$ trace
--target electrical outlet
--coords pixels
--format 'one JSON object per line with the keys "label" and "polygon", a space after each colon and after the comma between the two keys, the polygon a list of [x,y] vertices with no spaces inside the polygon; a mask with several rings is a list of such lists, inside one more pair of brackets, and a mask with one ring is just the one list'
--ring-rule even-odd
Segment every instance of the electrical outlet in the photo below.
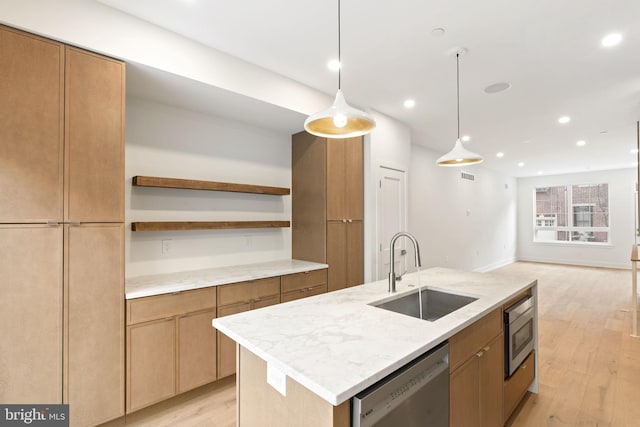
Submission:
{"label": "electrical outlet", "polygon": [[162,248],[161,246],[162,255],[166,255],[171,252],[172,248],[172,240],[170,239],[166,239],[162,240]]}

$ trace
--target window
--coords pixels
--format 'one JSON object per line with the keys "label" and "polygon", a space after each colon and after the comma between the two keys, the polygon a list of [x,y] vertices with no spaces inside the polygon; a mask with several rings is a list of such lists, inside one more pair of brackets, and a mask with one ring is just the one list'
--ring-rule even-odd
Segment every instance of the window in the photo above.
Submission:
{"label": "window", "polygon": [[534,226],[534,242],[571,242],[603,244],[608,243],[609,229],[609,213],[608,184],[589,184],[585,185],[572,185],[549,187],[540,187],[535,189]]}

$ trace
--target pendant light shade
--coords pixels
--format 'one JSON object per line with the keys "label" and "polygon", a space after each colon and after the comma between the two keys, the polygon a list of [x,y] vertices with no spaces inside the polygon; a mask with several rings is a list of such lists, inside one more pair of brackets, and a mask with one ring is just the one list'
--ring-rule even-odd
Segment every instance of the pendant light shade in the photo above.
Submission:
{"label": "pendant light shade", "polygon": [[483,162],[483,157],[466,149],[460,138],[460,107],[459,84],[459,55],[467,51],[461,48],[456,50],[456,72],[457,94],[457,139],[452,150],[439,158],[436,163],[440,166],[453,167],[477,164]]}
{"label": "pendant light shade", "polygon": [[316,113],[310,116],[305,120],[304,127],[307,132],[319,136],[333,138],[348,138],[363,135],[370,132],[375,126],[375,121],[366,113],[351,106],[347,103],[341,90],[339,89],[332,105],[327,109]]}
{"label": "pendant light shade", "polygon": [[340,18],[340,0],[338,0],[338,59],[340,66],[338,69],[338,90],[336,96],[332,105],[328,108],[312,115],[307,118],[304,123],[304,127],[306,131],[314,135],[331,138],[348,138],[363,135],[368,133],[375,128],[376,124],[374,119],[368,114],[351,106],[347,103],[341,90],[341,71],[342,65],[341,61]]}

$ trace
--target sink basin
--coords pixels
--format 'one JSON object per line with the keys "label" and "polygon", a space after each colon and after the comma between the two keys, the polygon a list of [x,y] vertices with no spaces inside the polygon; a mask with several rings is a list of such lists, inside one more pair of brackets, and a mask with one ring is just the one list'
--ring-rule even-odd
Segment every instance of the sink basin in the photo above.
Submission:
{"label": "sink basin", "polygon": [[381,302],[375,302],[370,305],[387,310],[407,315],[429,321],[434,321],[459,309],[478,299],[476,298],[459,295],[427,288],[423,288],[394,299]]}

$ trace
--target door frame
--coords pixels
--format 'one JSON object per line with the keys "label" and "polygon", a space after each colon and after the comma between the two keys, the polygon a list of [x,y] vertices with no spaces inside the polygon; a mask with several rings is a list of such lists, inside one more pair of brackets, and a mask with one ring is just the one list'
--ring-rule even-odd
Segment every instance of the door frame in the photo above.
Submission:
{"label": "door frame", "polygon": [[380,220],[381,216],[379,202],[380,204],[379,192],[381,180],[384,175],[384,170],[390,170],[402,173],[402,181],[403,195],[402,193],[404,216],[403,220],[405,227],[405,232],[408,228],[408,206],[407,171],[400,167],[386,163],[381,163],[377,165],[376,171],[375,184],[376,188],[375,195],[375,203],[376,223],[374,249],[374,257],[375,261],[374,268],[375,275],[374,280],[382,280],[386,277],[379,278],[378,274],[380,270],[380,261],[381,263],[379,247],[383,242],[381,241],[380,230],[381,225]]}

